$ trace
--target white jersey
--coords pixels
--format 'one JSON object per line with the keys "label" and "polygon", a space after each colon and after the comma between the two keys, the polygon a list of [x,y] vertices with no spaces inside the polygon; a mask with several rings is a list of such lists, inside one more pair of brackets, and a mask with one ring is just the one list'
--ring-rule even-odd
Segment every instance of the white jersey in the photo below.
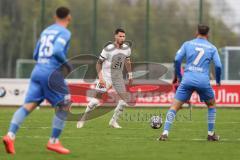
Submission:
{"label": "white jersey", "polygon": [[122,48],[116,48],[114,44],[110,44],[106,46],[102,51],[99,58],[100,59],[103,61],[102,68],[102,74],[104,79],[106,80],[119,79],[123,79],[123,74],[122,72],[124,67],[125,61],[125,59],[130,57],[131,53],[131,49],[128,45],[124,44],[123,43]]}

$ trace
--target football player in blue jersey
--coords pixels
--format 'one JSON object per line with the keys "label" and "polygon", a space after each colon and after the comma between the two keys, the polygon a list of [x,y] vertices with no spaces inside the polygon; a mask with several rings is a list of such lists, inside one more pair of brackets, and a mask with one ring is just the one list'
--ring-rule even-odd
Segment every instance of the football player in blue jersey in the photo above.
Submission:
{"label": "football player in blue jersey", "polygon": [[[3,137],[3,141],[5,146],[6,152],[11,154],[15,154],[14,142],[15,140],[16,134],[20,126],[26,117],[45,99],[55,108],[55,115],[52,122],[52,134],[47,145],[47,149],[63,154],[67,154],[71,152],[62,146],[59,140],[59,137],[64,127],[65,122],[70,105],[70,100],[69,91],[67,85],[64,80],[64,76],[60,73],[60,66],[64,64],[68,71],[71,72],[71,67],[68,63],[66,57],[67,52],[69,45],[71,34],[67,28],[71,20],[71,16],[69,8],[64,7],[60,7],[56,9],[55,21],[56,23],[50,26],[43,30],[37,43],[33,56],[34,60],[36,60],[36,64],[32,72],[29,86],[24,103],[13,115],[7,135]],[[60,87],[62,89],[56,89]]]}
{"label": "football player in blue jersey", "polygon": [[[181,47],[176,54],[175,61],[174,60],[175,67],[175,71],[180,82],[180,85],[177,89],[175,97],[171,106],[167,113],[163,132],[160,137],[159,140],[163,141],[167,140],[170,128],[175,118],[177,112],[185,102],[186,102],[190,99],[193,92],[195,91],[199,94],[201,101],[205,102],[208,108],[208,132],[207,141],[219,141],[219,136],[215,134],[214,130],[216,115],[215,99],[213,90],[210,84],[209,71],[209,66],[211,61],[213,61],[215,66],[216,80],[217,85],[220,85],[221,75],[221,70],[222,66],[217,49],[215,46],[208,41],[208,36],[209,28],[207,25],[199,24],[197,31],[197,36],[195,39],[185,42]],[[181,72],[181,63],[184,58],[186,59],[186,63],[183,78]]]}

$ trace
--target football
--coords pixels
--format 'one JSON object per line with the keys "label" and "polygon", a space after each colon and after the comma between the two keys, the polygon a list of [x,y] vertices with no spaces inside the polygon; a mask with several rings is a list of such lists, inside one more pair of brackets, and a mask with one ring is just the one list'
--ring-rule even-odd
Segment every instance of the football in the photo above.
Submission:
{"label": "football", "polygon": [[150,124],[151,128],[156,129],[157,129],[161,128],[162,124],[162,117],[160,116],[152,116],[150,120]]}

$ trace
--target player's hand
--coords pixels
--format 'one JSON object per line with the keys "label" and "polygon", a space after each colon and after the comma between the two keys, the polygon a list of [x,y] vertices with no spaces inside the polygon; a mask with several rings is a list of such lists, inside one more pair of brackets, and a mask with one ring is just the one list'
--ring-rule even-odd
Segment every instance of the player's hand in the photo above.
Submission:
{"label": "player's hand", "polygon": [[221,83],[220,82],[215,84],[217,84],[217,86],[221,86]]}
{"label": "player's hand", "polygon": [[101,78],[100,77],[99,82],[100,86],[104,88],[106,88],[106,84],[104,80]]}
{"label": "player's hand", "polygon": [[130,72],[128,74],[129,85],[132,85],[133,81],[133,74],[134,73]]}
{"label": "player's hand", "polygon": [[129,83],[128,81],[128,84],[130,87],[133,83],[133,79],[128,79]]}
{"label": "player's hand", "polygon": [[180,84],[182,80],[183,79],[177,78],[177,84]]}
{"label": "player's hand", "polygon": [[64,77],[66,77],[70,74],[73,69],[73,68],[72,64],[71,64],[67,62],[66,62],[62,65],[61,69],[61,73],[62,73]]}

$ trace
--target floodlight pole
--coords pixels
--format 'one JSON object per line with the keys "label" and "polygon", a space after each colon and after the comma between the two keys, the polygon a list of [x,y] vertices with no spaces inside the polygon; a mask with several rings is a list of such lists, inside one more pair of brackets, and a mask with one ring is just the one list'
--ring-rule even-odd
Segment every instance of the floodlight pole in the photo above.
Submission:
{"label": "floodlight pole", "polygon": [[97,0],[93,0],[93,33],[92,42],[93,54],[96,55],[97,55]]}
{"label": "floodlight pole", "polygon": [[[149,24],[150,14],[149,16],[150,8],[150,0],[146,0],[146,9],[145,24],[145,61],[147,61],[148,63],[149,59],[149,27],[150,29]],[[149,70],[149,67],[147,63],[146,70]],[[149,74],[147,74],[146,76],[147,80],[149,78]]]}
{"label": "floodlight pole", "polygon": [[150,5],[150,0],[146,0],[146,15],[145,20],[146,18],[145,23],[145,60],[148,61],[149,59],[149,21],[150,15],[149,17]]}

